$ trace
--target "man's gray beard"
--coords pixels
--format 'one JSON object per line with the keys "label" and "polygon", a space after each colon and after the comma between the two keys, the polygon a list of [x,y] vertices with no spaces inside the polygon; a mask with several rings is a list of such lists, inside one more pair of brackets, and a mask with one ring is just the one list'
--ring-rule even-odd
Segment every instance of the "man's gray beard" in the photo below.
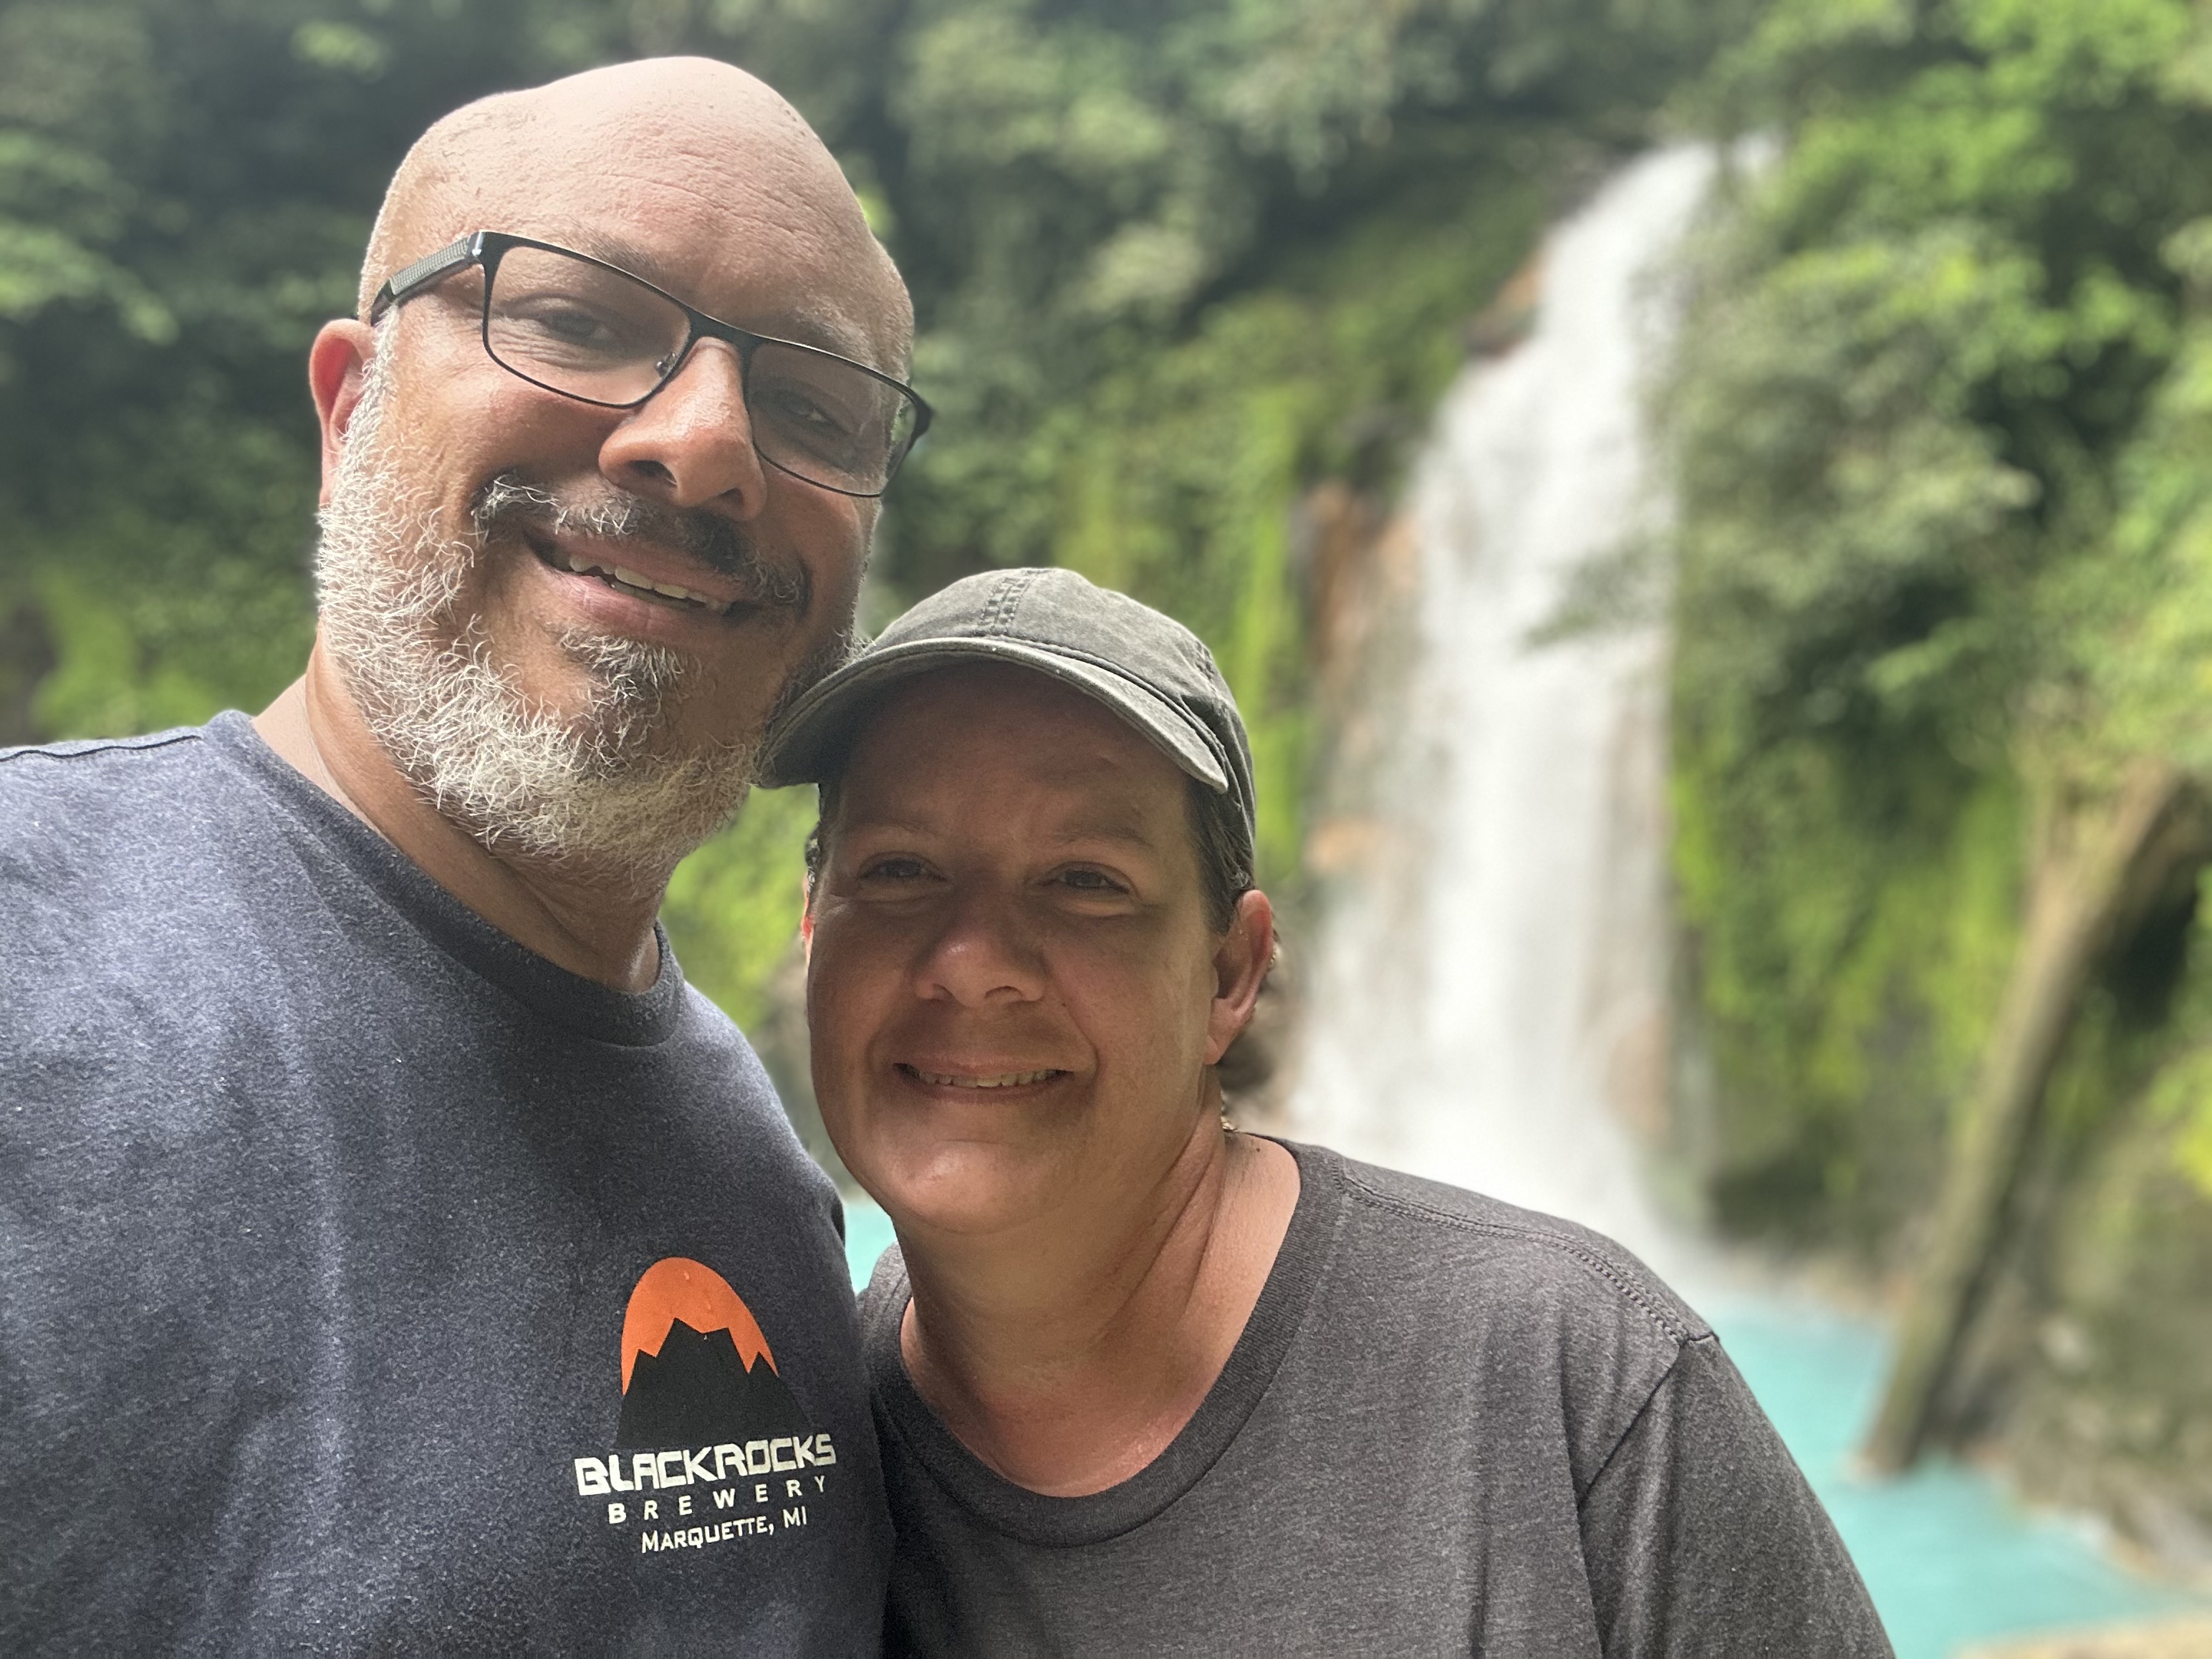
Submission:
{"label": "man's gray beard", "polygon": [[[557,641],[562,651],[589,671],[585,708],[565,718],[533,705],[493,657],[480,617],[456,625],[456,612],[484,544],[481,526],[526,487],[497,482],[477,507],[477,532],[459,539],[441,535],[433,496],[402,480],[382,424],[388,398],[380,357],[371,362],[321,522],[317,565],[321,632],[372,734],[437,811],[497,854],[567,863],[620,882],[658,885],[679,860],[730,821],[748,795],[758,744],[720,745],[682,754],[654,753],[654,738],[699,670],[696,661],[667,647],[574,628]],[[835,663],[810,662],[786,696]]]}

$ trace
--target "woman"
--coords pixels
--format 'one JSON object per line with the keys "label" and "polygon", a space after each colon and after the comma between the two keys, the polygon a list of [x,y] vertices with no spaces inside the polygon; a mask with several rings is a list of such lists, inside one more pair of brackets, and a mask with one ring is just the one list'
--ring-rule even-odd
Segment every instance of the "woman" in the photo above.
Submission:
{"label": "woman", "polygon": [[1568,1224],[1302,1146],[1237,1133],[1222,1121],[1216,1067],[1250,1015],[1273,951],[1272,910],[1251,880],[1255,801],[1249,749],[1232,697],[1202,645],[1179,624],[1066,571],[1014,570],[969,579],[922,604],[796,705],[769,738],[769,780],[817,782],[823,796],[805,921],[816,1091],[838,1152],[898,1229],[863,1303],[872,1386],[899,1542],[889,1618],[894,1650],[931,1655],[1885,1655],[1888,1645],[1835,1533],[1708,1328],[1618,1247]]}

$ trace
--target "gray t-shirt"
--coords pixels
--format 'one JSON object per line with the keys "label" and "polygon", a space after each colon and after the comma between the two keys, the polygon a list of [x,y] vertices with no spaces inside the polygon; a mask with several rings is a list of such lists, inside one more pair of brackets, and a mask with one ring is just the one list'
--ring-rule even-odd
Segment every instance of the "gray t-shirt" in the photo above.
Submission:
{"label": "gray t-shirt", "polygon": [[1861,1582],[1826,1517],[1709,1328],[1619,1247],[1569,1223],[1296,1146],[1303,1189],[1273,1271],[1221,1376],[1183,1432],[1146,1470],[1106,1492],[1075,1498],[1045,1497],[1006,1482],[964,1450],[921,1402],[900,1361],[897,1329],[910,1292],[896,1251],[886,1253],[861,1304],[871,1382],[897,1540],[887,1624],[891,1654],[1219,1659],[1231,1656],[1482,1656],[1486,1658],[1853,1659],[1891,1652]]}
{"label": "gray t-shirt", "polygon": [[853,1655],[875,1652],[890,1543],[834,1189],[803,1155],[744,1038],[663,959],[657,984],[630,996],[568,974],[495,932],[270,752],[240,715],[200,731],[0,753],[0,1653]]}

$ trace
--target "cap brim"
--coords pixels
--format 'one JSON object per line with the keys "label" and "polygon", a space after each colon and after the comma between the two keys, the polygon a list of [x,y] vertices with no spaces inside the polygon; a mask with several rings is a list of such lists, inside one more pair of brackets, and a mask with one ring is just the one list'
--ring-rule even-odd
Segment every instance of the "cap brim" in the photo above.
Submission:
{"label": "cap brim", "polygon": [[1230,776],[1209,733],[1182,708],[1104,663],[1007,638],[921,639],[866,654],[827,677],[803,695],[776,722],[765,740],[758,781],[768,788],[817,781],[830,771],[860,720],[874,702],[901,681],[935,669],[957,664],[991,660],[1022,666],[1060,681],[1094,698],[1155,744],[1186,774],[1220,793],[1230,793]]}

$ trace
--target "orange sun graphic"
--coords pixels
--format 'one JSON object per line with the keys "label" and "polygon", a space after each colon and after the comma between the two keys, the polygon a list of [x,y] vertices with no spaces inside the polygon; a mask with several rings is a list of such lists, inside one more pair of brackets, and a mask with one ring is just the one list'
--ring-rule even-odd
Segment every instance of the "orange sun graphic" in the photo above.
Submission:
{"label": "orange sun graphic", "polygon": [[756,1355],[765,1358],[773,1370],[775,1363],[760,1327],[744,1303],[719,1274],[698,1261],[671,1256],[653,1263],[639,1279],[628,1303],[622,1337],[622,1384],[627,1393],[636,1358],[641,1352],[657,1357],[674,1321],[680,1319],[694,1330],[703,1334],[726,1328],[730,1334],[741,1364],[750,1369]]}

